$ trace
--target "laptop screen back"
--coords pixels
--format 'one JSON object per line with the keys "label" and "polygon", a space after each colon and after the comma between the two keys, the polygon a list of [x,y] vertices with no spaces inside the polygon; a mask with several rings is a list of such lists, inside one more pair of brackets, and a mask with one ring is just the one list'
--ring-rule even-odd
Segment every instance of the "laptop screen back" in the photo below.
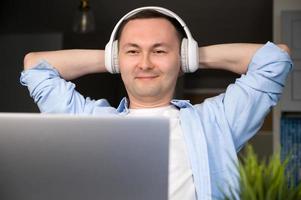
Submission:
{"label": "laptop screen back", "polygon": [[19,200],[48,200],[52,199],[61,200],[65,199],[80,200],[109,199],[138,200],[166,200],[168,195],[168,158],[169,124],[167,119],[159,118],[100,117],[59,115],[28,114],[0,114],[0,199]]}

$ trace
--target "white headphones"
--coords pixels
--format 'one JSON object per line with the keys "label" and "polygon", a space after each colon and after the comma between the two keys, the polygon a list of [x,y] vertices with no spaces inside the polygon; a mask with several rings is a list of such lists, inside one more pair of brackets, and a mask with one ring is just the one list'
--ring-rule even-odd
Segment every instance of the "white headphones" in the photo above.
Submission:
{"label": "white headphones", "polygon": [[118,22],[114,28],[112,33],[110,39],[105,48],[105,66],[107,70],[111,73],[119,73],[118,54],[118,42],[115,38],[119,28],[122,22],[132,16],[144,10],[152,10],[157,11],[163,14],[176,19],[180,23],[184,30],[186,34],[187,38],[183,38],[181,45],[181,67],[183,72],[193,72],[197,70],[199,66],[199,56],[198,43],[193,39],[191,34],[188,28],[182,19],[177,15],[173,12],[167,9],[160,7],[156,7],[151,6],[147,7],[142,7],[131,11],[121,18]]}

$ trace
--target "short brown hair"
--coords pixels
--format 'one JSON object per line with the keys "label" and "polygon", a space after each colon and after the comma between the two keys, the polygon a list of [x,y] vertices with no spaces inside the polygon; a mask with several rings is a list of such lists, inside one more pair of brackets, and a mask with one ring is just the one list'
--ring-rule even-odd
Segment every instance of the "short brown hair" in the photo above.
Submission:
{"label": "short brown hair", "polygon": [[178,20],[172,17],[166,15],[155,10],[144,10],[142,11],[137,13],[123,21],[120,25],[115,37],[117,40],[120,39],[122,32],[126,24],[130,21],[136,19],[143,19],[158,18],[162,18],[166,19],[175,27],[180,44],[181,44],[182,39],[186,36],[186,34],[182,26],[178,21]]}

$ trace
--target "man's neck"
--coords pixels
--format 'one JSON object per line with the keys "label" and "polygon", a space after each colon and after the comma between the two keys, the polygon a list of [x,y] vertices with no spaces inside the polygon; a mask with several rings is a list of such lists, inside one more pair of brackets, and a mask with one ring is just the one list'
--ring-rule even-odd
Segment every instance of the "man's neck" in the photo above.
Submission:
{"label": "man's neck", "polygon": [[129,107],[131,109],[151,108],[153,108],[162,107],[170,105],[170,103],[171,99],[157,99],[159,100],[153,99],[146,99],[140,100],[133,98],[129,97],[130,102]]}

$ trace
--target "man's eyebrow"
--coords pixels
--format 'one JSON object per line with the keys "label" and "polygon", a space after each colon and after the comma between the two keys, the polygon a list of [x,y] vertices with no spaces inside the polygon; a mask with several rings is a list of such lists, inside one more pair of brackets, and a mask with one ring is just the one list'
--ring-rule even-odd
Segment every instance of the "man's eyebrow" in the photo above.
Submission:
{"label": "man's eyebrow", "polygon": [[[167,44],[169,43],[162,42],[158,42],[160,43],[156,43],[152,45],[152,48],[163,47],[170,48],[171,45]],[[125,48],[133,47],[134,48],[140,48],[140,46],[138,44],[134,43],[127,43],[122,46],[123,50]]]}
{"label": "man's eyebrow", "polygon": [[127,44],[123,45],[123,48],[130,47],[140,48],[138,47],[140,46],[134,43],[125,43]]}
{"label": "man's eyebrow", "polygon": [[157,47],[169,47],[171,46],[167,43],[163,42],[159,43],[157,43],[152,46],[156,48]]}

